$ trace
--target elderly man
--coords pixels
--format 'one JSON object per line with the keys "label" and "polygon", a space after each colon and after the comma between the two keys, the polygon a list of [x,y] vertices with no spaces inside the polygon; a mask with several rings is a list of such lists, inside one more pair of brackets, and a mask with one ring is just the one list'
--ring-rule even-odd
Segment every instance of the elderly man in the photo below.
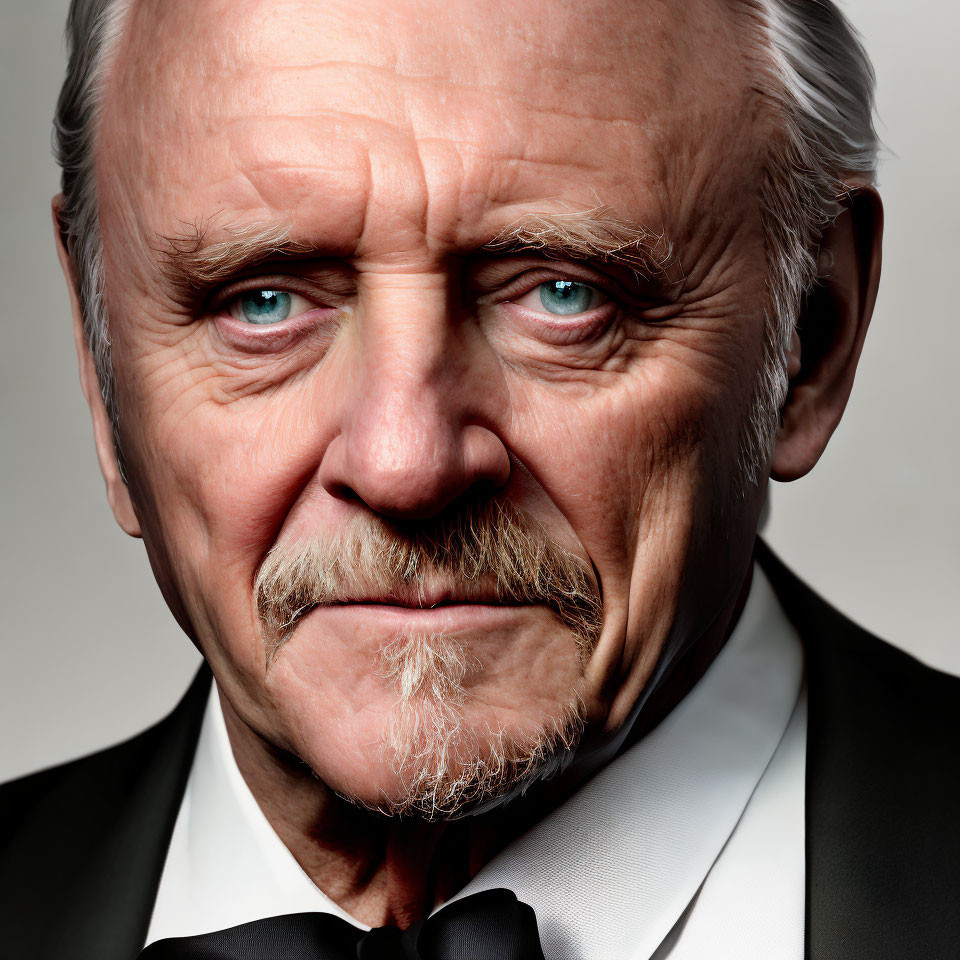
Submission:
{"label": "elderly man", "polygon": [[361,0],[348,4],[284,0],[73,0],[70,67],[56,115],[64,193],[53,202],[61,260],[71,288],[81,375],[111,507],[123,530],[143,539],[163,596],[208,663],[171,717],[132,741],[1,790],[4,958],[536,958],[955,958],[960,940],[956,684],[860,631],[804,588],[755,538],[768,478],[795,480],[816,464],[847,402],[878,286],[882,213],[875,189],[871,68],[850,29],[829,0],[594,0],[494,5],[453,0]]}

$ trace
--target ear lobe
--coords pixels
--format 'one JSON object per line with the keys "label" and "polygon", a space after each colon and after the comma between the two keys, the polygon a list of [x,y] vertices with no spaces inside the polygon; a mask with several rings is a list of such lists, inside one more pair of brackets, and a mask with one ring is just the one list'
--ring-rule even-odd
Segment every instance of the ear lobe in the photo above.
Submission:
{"label": "ear lobe", "polygon": [[821,240],[819,261],[823,275],[803,302],[792,349],[788,357],[789,391],[781,411],[781,421],[771,466],[771,478],[783,481],[795,480],[809,472],[820,458],[846,407],[875,302],[880,278],[883,213],[881,199],[873,187],[863,187],[846,196],[841,214],[826,228]]}
{"label": "ear lobe", "polygon": [[79,283],[67,250],[61,225],[62,195],[57,195],[51,202],[58,258],[66,280],[70,299],[74,340],[78,358],[80,383],[91,414],[98,461],[105,481],[108,501],[118,525],[129,535],[135,537],[141,537],[140,526],[128,488],[121,475],[114,446],[113,427],[102,397],[93,358],[84,335],[79,293]]}

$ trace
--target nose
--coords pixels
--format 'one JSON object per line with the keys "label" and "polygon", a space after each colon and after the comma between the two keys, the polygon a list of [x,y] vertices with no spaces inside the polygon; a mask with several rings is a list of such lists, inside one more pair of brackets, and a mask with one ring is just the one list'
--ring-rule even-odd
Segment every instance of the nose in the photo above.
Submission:
{"label": "nose", "polygon": [[327,492],[340,499],[360,501],[376,513],[398,519],[425,518],[439,514],[457,500],[499,488],[507,482],[511,469],[509,454],[496,429],[495,363],[485,342],[463,325],[452,321],[446,295],[440,290],[404,290],[396,283],[367,295],[345,348],[351,373],[346,379],[346,395],[341,398],[340,430],[324,452],[318,479]]}

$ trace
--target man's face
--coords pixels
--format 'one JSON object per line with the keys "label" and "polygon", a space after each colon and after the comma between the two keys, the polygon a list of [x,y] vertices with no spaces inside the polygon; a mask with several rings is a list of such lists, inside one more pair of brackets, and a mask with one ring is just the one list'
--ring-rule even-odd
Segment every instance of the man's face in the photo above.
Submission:
{"label": "man's face", "polygon": [[[332,788],[367,804],[404,804],[411,779],[397,758],[410,738],[414,757],[451,778],[499,742],[525,747],[575,735],[574,714],[602,736],[623,727],[664,646],[705,632],[739,587],[750,552],[760,494],[742,491],[737,456],[762,354],[765,257],[756,192],[762,158],[737,25],[725,4],[708,1],[483,4],[462,0],[179,2],[135,6],[112,76],[96,160],[122,447],[141,529],[165,598],[207,658],[234,711],[268,742],[301,758]],[[417,753],[431,723],[450,747],[442,762]],[[575,614],[602,597],[602,624],[578,629]],[[544,569],[561,578],[539,593],[520,589]],[[499,547],[521,553],[521,572],[511,582]],[[454,560],[430,546],[454,537]],[[544,602],[569,587],[579,600]],[[286,244],[287,255],[247,256]]]}

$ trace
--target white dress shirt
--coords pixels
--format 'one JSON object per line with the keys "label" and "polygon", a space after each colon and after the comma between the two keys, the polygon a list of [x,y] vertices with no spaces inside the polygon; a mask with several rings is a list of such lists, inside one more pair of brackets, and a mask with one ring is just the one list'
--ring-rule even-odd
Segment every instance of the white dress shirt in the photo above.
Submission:
{"label": "white dress shirt", "polygon": [[[493,887],[507,887],[535,909],[547,960],[803,960],[805,854],[804,803],[806,716],[802,646],[762,571],[756,566],[750,594],[735,630],[702,679],[654,731],[607,766],[574,795],[486,865],[453,899]],[[146,941],[208,932],[273,915],[310,911],[330,912],[365,930],[312,883],[266,820],[235,764],[215,688],[209,699],[192,768],[170,844]]]}

